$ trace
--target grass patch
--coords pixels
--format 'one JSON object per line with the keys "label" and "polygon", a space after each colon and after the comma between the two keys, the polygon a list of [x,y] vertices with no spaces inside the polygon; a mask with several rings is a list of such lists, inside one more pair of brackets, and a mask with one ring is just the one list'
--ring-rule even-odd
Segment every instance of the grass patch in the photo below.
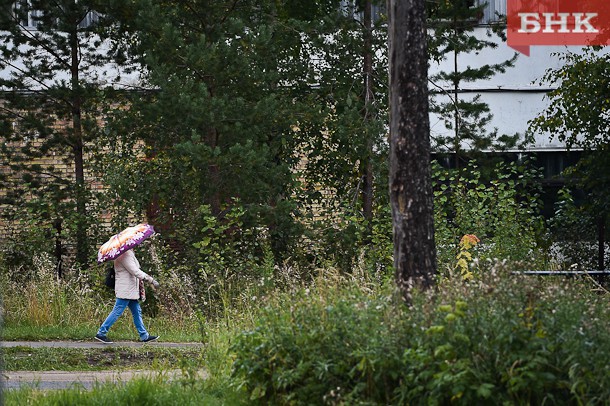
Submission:
{"label": "grass patch", "polygon": [[4,401],[6,406],[15,405],[105,405],[204,405],[208,406],[225,405],[245,405],[249,404],[242,394],[229,388],[213,388],[203,381],[197,382],[186,379],[167,383],[162,376],[155,378],[136,379],[120,385],[109,384],[99,385],[90,390],[76,388],[64,390],[50,391],[40,391],[32,388],[6,391]]}
{"label": "grass patch", "polygon": [[[29,319],[23,322],[13,319],[5,322],[1,332],[2,340],[10,341],[27,340],[37,341],[52,340],[92,340],[101,324],[107,315],[106,314],[92,321],[81,320],[74,324],[61,324],[57,325],[32,323]],[[144,317],[144,322],[147,329],[152,335],[160,335],[163,341],[170,342],[201,342],[201,335],[199,326],[194,318],[188,321],[177,322],[161,317],[156,318]],[[133,324],[130,314],[127,310],[117,321],[108,334],[114,340],[139,341],[138,334]],[[108,313],[113,308],[109,306]]]}
{"label": "grass patch", "polygon": [[[61,279],[57,279],[53,262],[47,255],[34,258],[32,270],[16,270],[0,269],[0,290],[3,294],[0,303],[0,311],[4,322],[1,334],[3,340],[85,340],[93,338],[97,330],[114,306],[115,300],[113,291],[99,285],[99,279],[103,277],[97,269],[85,271],[72,270]],[[149,300],[142,304],[144,325],[152,335],[160,335],[164,341],[187,342],[201,342],[200,326],[193,310],[188,292],[182,292],[175,286],[183,286],[169,276],[162,281],[164,288],[148,296]],[[133,324],[130,312],[126,311],[112,328],[108,335],[115,340],[138,340],[138,335]]]}
{"label": "grass patch", "polygon": [[4,369],[8,371],[18,371],[22,370],[37,371],[59,370],[64,371],[89,371],[127,369],[172,369],[190,367],[201,368],[203,361],[202,349],[149,347],[145,348],[135,347],[110,347],[89,349],[85,348],[74,349],[70,348],[46,348],[12,347],[3,349],[4,363]]}

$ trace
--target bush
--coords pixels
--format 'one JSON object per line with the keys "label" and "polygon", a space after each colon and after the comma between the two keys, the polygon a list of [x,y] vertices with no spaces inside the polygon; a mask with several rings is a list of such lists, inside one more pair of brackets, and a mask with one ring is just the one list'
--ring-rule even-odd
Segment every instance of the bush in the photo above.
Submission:
{"label": "bush", "polygon": [[463,235],[475,234],[482,241],[477,253],[480,258],[504,258],[536,269],[544,264],[543,251],[539,245],[544,228],[542,217],[539,213],[539,205],[538,192],[535,187],[537,176],[536,171],[528,171],[514,164],[498,164],[493,170],[492,181],[483,181],[482,170],[473,161],[460,171],[440,169],[437,165],[434,169],[435,195],[435,236],[438,252],[439,269],[444,272],[452,268],[458,249],[458,244]]}
{"label": "bush", "polygon": [[416,295],[410,307],[398,301],[390,288],[372,290],[370,285],[344,281],[335,288],[317,287],[279,300],[263,309],[252,328],[239,335],[230,350],[234,358],[233,375],[253,400],[261,404],[508,404],[603,404],[610,396],[610,377],[606,356],[610,350],[610,312],[607,306],[607,296],[593,292],[581,281],[548,280],[512,275],[500,264],[488,269],[479,279],[466,283],[459,278],[445,280],[436,292]]}
{"label": "bush", "polygon": [[385,340],[397,339],[389,312],[390,296],[373,298],[355,286],[343,286],[343,288],[321,288],[310,290],[306,289],[263,309],[255,328],[239,335],[232,349],[237,356],[234,366],[234,375],[243,378],[253,400],[281,402],[313,403],[330,402],[334,399],[356,398],[360,396],[387,399],[392,394],[387,392],[391,386],[373,385],[373,376],[389,369],[395,370],[398,365],[383,365],[383,353],[388,345]]}

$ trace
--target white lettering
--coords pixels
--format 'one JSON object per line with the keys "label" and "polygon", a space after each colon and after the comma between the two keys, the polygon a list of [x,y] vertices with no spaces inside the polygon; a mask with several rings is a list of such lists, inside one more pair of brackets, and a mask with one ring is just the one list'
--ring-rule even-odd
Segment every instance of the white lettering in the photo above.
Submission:
{"label": "white lettering", "polygon": [[540,23],[538,20],[539,13],[517,13],[521,20],[521,28],[517,31],[520,33],[535,33],[540,31],[541,27]]}
{"label": "white lettering", "polygon": [[[597,33],[600,31],[595,28],[591,22],[591,20],[599,15],[595,13],[541,13],[518,13],[522,27],[516,32],[529,34],[541,32],[544,33]],[[574,29],[571,30],[568,25],[568,19],[574,17]]]}
{"label": "white lettering", "polygon": [[[575,21],[575,29],[572,31],[575,33],[596,33],[600,32],[590,23],[590,20],[598,15],[597,13],[574,13]],[[586,31],[581,28],[586,26]]]}
{"label": "white lettering", "polygon": [[[544,33],[552,33],[556,32],[561,33],[569,33],[570,31],[568,28],[568,17],[571,15],[568,13],[556,13],[558,14],[550,13],[543,13],[545,20],[545,28],[541,31]],[[560,26],[559,30],[555,31],[553,26]],[[559,19],[553,19],[556,15]]]}

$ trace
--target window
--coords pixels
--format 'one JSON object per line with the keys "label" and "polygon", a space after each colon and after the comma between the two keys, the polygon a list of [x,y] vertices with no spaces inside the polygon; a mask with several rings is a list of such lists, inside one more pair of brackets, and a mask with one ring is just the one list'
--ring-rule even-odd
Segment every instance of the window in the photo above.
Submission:
{"label": "window", "polygon": [[[22,27],[29,30],[35,30],[39,26],[41,18],[43,14],[42,10],[33,9],[31,0],[21,0],[14,3],[13,10],[13,14],[15,21]],[[95,11],[88,11],[78,25],[81,29],[90,27],[99,21],[101,15]]]}
{"label": "window", "polygon": [[[350,16],[359,21],[363,21],[363,11],[359,9],[357,1],[353,0],[341,0],[340,5],[340,10],[342,14],[346,16]],[[377,5],[375,1],[372,5],[372,20],[375,22],[381,19],[386,14],[386,6],[385,2],[380,2]]]}
{"label": "window", "polygon": [[30,29],[34,29],[38,26],[40,18],[42,15],[42,11],[32,9],[30,1],[26,0],[21,0],[14,3],[13,14],[17,23],[22,27]]}
{"label": "window", "polygon": [[87,28],[93,25],[98,22],[100,18],[100,14],[95,11],[89,11],[81,21],[79,24],[79,28]]}
{"label": "window", "polygon": [[481,23],[486,24],[497,22],[501,20],[503,16],[506,16],[507,10],[507,0],[477,0],[477,4],[486,4],[483,10],[483,15],[481,19]]}

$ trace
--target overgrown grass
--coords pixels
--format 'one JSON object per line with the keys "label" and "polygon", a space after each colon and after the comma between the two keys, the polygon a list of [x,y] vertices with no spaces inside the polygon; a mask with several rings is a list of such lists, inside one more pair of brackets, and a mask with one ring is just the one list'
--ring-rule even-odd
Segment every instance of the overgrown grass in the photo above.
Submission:
{"label": "overgrown grass", "polygon": [[391,287],[385,289],[354,281],[318,285],[310,289],[279,296],[261,310],[254,326],[236,337],[230,351],[233,362],[233,384],[246,389],[252,402],[259,404],[465,404],[606,404],[610,398],[610,367],[607,361],[610,350],[610,311],[607,293],[584,280],[547,279],[514,275],[501,264],[486,270],[479,269],[478,278],[468,282],[455,278],[443,280],[436,290],[417,295],[410,306],[403,305]]}
{"label": "overgrown grass", "polygon": [[203,363],[203,348],[173,348],[151,347],[115,347],[93,348],[45,348],[11,347],[2,349],[4,359],[3,368],[8,371],[45,371],[52,370],[75,371],[87,371],[131,369],[174,369],[180,366],[185,366],[201,368]]}
{"label": "overgrown grass", "polygon": [[[426,293],[415,293],[413,302],[407,307],[397,295],[392,281],[368,274],[365,269],[355,269],[351,275],[342,274],[330,268],[320,269],[318,277],[306,285],[302,282],[252,294],[244,289],[238,300],[229,300],[218,320],[192,320],[192,335],[203,339],[205,346],[195,365],[207,371],[205,382],[196,378],[185,358],[168,356],[162,366],[184,368],[187,379],[181,383],[159,383],[151,393],[159,393],[154,401],[139,392],[150,387],[152,381],[139,381],[115,388],[98,397],[92,392],[75,390],[44,394],[32,390],[8,393],[7,403],[58,404],[168,404],[397,404],[553,404],[604,405],[610,397],[610,367],[606,361],[610,350],[610,312],[608,292],[586,279],[538,278],[511,274],[514,267],[499,263],[473,261],[469,266],[473,272],[470,281],[450,271],[440,279],[436,288]],[[70,315],[57,327],[39,318],[12,319],[13,337],[24,337],[28,329],[37,329],[59,335],[70,331],[70,338],[89,338],[99,323]],[[163,334],[162,329],[178,332],[185,318],[174,320],[162,316],[148,319],[151,332]],[[134,337],[133,326],[127,315],[113,329],[113,339]],[[88,362],[78,354],[48,352],[48,358],[66,358],[85,367]],[[75,306],[66,306],[64,311],[75,312]]]}
{"label": "overgrown grass", "polygon": [[[91,339],[114,305],[113,293],[101,285],[102,272],[97,269],[82,273],[73,269],[62,280],[56,277],[52,262],[49,257],[41,256],[34,259],[34,269],[22,272],[28,276],[23,278],[17,269],[10,274],[5,269],[0,276],[0,292],[2,292],[2,304],[3,328],[1,332],[2,340],[47,340],[51,339],[84,340]],[[176,297],[174,285],[180,285],[180,281],[172,281],[168,276],[166,287],[142,305],[145,325],[152,334],[161,335],[163,340],[181,342],[202,341],[200,323],[189,304],[184,297]],[[126,311],[112,328],[109,334],[114,340],[138,340],[138,335],[133,325],[130,312]],[[150,314],[152,308],[156,313],[153,318]]]}
{"label": "overgrown grass", "polygon": [[183,406],[192,405],[204,405],[208,406],[221,405],[244,405],[248,404],[238,392],[228,387],[219,390],[204,382],[185,379],[169,383],[161,376],[150,379],[137,379],[121,385],[99,385],[91,390],[80,389],[76,388],[66,390],[50,391],[41,391],[34,389],[11,390],[5,392],[5,402],[6,406],[15,405],[88,405],[179,405]]}

